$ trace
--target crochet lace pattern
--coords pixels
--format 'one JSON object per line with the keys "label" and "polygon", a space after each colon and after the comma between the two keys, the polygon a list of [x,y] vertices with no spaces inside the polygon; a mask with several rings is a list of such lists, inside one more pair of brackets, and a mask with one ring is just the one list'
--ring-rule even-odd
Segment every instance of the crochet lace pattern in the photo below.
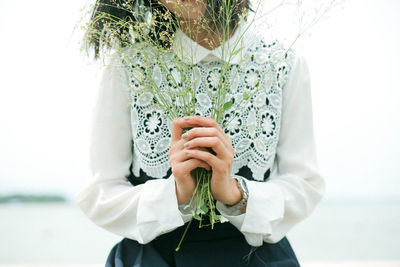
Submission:
{"label": "crochet lace pattern", "polygon": [[[232,174],[237,173],[241,167],[246,166],[251,170],[256,181],[263,181],[265,172],[273,166],[279,136],[282,102],[282,94],[294,61],[295,55],[292,50],[286,50],[284,46],[278,42],[266,43],[261,37],[247,47],[242,61],[238,64],[230,64],[229,69],[230,91],[226,99],[233,99],[234,105],[223,115],[223,121],[231,121],[223,131],[231,138],[235,153]],[[132,170],[134,175],[138,177],[141,169],[148,175],[155,178],[161,178],[165,176],[170,167],[168,152],[170,146],[172,122],[165,116],[164,112],[157,104],[156,98],[145,87],[150,82],[154,83],[162,90],[173,90],[182,83],[182,78],[176,64],[179,59],[172,51],[166,61],[170,74],[166,74],[159,62],[155,59],[149,66],[148,61],[143,60],[143,51],[136,49],[128,55],[129,60],[123,60],[128,77],[131,113],[131,122],[133,141],[133,159]],[[190,75],[190,82],[196,92],[196,115],[207,116],[211,114],[212,100],[216,90],[221,69],[221,61],[205,62],[201,61],[197,64],[187,65]],[[243,105],[237,106],[246,95],[251,96]],[[263,85],[253,94],[252,90],[259,84]],[[175,105],[182,105],[177,101]]]}

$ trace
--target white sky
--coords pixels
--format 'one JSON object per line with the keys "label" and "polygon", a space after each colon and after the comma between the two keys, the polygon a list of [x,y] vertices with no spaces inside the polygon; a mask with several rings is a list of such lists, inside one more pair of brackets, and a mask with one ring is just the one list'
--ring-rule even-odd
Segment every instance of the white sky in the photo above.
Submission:
{"label": "white sky", "polygon": [[[23,192],[47,193],[51,192],[62,193],[72,196],[91,178],[88,168],[88,150],[90,123],[94,95],[100,78],[99,68],[85,63],[77,42],[79,35],[72,36],[73,27],[80,17],[81,0],[64,1],[56,4],[51,0],[33,1],[1,0],[0,5],[0,63],[0,193]],[[365,197],[372,199],[376,197],[400,196],[400,162],[398,154],[400,150],[400,51],[400,18],[400,2],[395,0],[348,0],[344,10],[336,13],[330,19],[319,24],[301,50],[308,60],[312,77],[315,129],[318,155],[321,170],[327,181],[327,198],[334,199],[338,198]]]}

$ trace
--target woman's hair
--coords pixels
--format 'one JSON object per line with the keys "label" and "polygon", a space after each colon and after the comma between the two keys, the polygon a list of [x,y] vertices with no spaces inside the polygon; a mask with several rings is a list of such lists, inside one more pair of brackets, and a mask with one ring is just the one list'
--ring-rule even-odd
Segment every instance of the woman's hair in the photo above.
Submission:
{"label": "woman's hair", "polygon": [[[163,5],[159,3],[159,0],[97,0],[92,12],[91,16],[84,40],[87,49],[94,49],[94,57],[97,58],[103,50],[115,47],[125,47],[140,40],[132,33],[132,29],[143,23],[148,23],[149,15],[152,19],[152,29],[146,33],[148,38],[155,44],[160,46],[165,49],[171,48],[172,42],[172,38],[165,38],[165,36],[173,36],[178,26],[177,18]],[[249,0],[206,0],[206,4],[205,19],[211,22],[211,30],[219,31],[224,30],[224,25],[231,30],[236,28],[242,16],[246,16],[248,11],[252,11],[249,4]]]}

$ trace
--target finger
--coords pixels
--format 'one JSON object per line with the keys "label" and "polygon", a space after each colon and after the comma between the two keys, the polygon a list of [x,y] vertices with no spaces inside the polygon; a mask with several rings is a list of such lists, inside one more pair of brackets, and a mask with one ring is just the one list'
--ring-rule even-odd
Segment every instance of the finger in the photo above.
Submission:
{"label": "finger", "polygon": [[173,166],[171,170],[176,176],[177,177],[184,177],[189,173],[195,169],[199,167],[203,168],[207,170],[211,170],[211,166],[205,162],[201,160],[192,158],[185,161],[178,163]]}
{"label": "finger", "polygon": [[215,128],[222,133],[224,133],[223,129],[220,126],[214,119],[209,116],[207,117],[195,115],[193,116],[183,117],[183,119],[186,123],[198,125],[202,127],[213,127]]}
{"label": "finger", "polygon": [[185,153],[187,157],[200,160],[205,162],[209,165],[210,165],[212,169],[216,169],[220,166],[219,165],[221,166],[222,161],[217,158],[216,156],[209,152],[196,149],[186,149],[182,152]]}
{"label": "finger", "polygon": [[[169,149],[168,154],[170,157],[176,152],[184,149],[184,144],[189,141],[185,139],[180,139],[172,143],[171,141],[171,145]],[[207,149],[204,150],[207,151]],[[197,148],[200,149],[202,148]]]}
{"label": "finger", "polygon": [[186,149],[190,149],[200,147],[207,147],[212,149],[217,155],[221,160],[232,158],[233,161],[233,155],[232,151],[229,151],[224,144],[220,139],[214,136],[212,137],[199,137],[185,143],[184,146]]}
{"label": "finger", "polygon": [[[234,154],[234,150],[232,146],[232,141],[229,137],[216,121],[210,116],[206,117],[198,116],[190,116],[188,117],[184,117],[184,120],[188,122],[188,123],[192,123],[200,125],[204,128],[206,127],[209,128],[215,128],[223,139],[228,149],[230,149]],[[198,127],[196,128],[200,128],[202,127]]]}
{"label": "finger", "polygon": [[180,139],[182,135],[183,131],[183,130],[181,126],[182,122],[183,122],[183,118],[177,117],[179,118],[175,118],[172,122],[171,138],[172,140],[170,141],[176,141]]}
{"label": "finger", "polygon": [[232,149],[232,142],[230,138],[224,133],[222,133],[217,129],[213,127],[195,127],[185,133],[182,137],[188,141],[199,137],[218,137],[223,143],[226,149]]}
{"label": "finger", "polygon": [[173,156],[172,155],[178,151],[183,150],[184,148],[184,143],[188,142],[186,140],[181,138],[182,139],[177,140],[174,142],[171,141],[171,145],[169,150],[168,153],[169,157]]}
{"label": "finger", "polygon": [[[170,165],[173,165],[174,163],[178,163],[191,159],[184,151],[183,146],[182,144],[182,149],[181,149],[170,155]],[[202,147],[198,147],[192,149],[196,149],[201,151],[208,152],[210,151],[206,148]]]}
{"label": "finger", "polygon": [[199,167],[203,168],[207,170],[211,170],[211,166],[205,162],[201,160],[192,158],[190,159],[185,161],[181,163],[181,167],[182,167],[190,171],[191,171]]}
{"label": "finger", "polygon": [[173,142],[177,141],[177,140],[181,139],[183,132],[183,130],[184,128],[201,127],[201,125],[199,125],[190,121],[186,120],[187,117],[178,117],[173,120],[172,124],[171,137]]}

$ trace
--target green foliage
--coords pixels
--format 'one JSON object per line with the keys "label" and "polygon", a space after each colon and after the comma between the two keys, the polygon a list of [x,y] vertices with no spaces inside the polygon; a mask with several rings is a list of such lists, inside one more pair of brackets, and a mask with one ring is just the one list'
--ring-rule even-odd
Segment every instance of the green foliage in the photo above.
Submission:
{"label": "green foliage", "polygon": [[226,102],[223,107],[224,112],[225,111],[229,110],[232,106],[233,105],[233,101],[231,99],[230,101]]}
{"label": "green foliage", "polygon": [[8,195],[0,196],[0,203],[41,203],[60,202],[66,202],[66,200],[63,196],[57,195],[43,195],[23,194],[11,194],[13,195]]}

